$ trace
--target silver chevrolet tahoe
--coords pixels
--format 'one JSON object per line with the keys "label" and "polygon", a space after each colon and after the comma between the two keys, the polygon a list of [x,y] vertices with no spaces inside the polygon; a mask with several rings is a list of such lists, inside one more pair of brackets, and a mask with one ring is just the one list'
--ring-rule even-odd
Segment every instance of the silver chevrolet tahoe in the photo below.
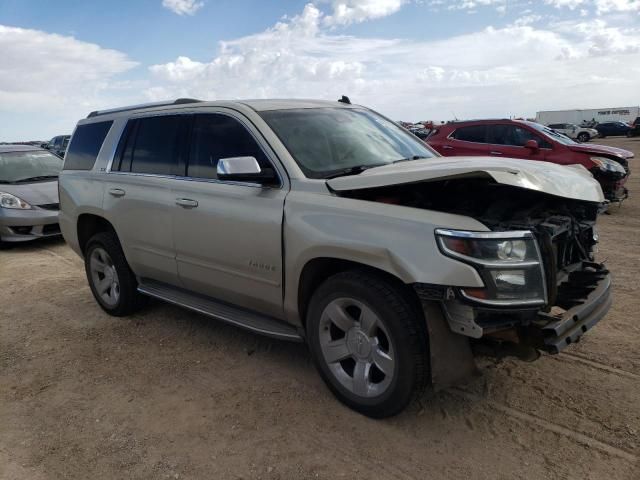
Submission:
{"label": "silver chevrolet tahoe", "polygon": [[384,417],[399,413],[425,385],[443,388],[476,373],[474,355],[480,352],[536,358],[541,350],[554,354],[576,341],[605,315],[611,304],[609,272],[593,258],[597,240],[595,221],[604,198],[598,184],[585,169],[532,161],[475,157],[443,158],[394,122],[343,97],[342,101],[270,100],[205,102],[189,99],[94,112],[79,122],[72,137],[59,183],[61,231],[72,248],[84,258],[89,285],[98,304],[111,316],[131,315],[148,295],[274,338],[306,342],[321,376],[340,401],[367,416]]}

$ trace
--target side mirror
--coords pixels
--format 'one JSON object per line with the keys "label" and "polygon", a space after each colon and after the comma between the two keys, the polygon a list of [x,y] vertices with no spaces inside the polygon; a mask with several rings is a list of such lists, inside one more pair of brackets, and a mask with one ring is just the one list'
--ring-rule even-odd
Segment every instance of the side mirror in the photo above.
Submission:
{"label": "side mirror", "polygon": [[535,151],[539,149],[539,146],[537,141],[535,140],[527,140],[525,143],[524,147],[533,151]]}
{"label": "side mirror", "polygon": [[255,157],[249,156],[233,157],[219,159],[217,166],[217,176],[219,180],[233,181],[264,184],[272,184],[277,183],[277,177],[273,169],[269,168],[261,169]]}

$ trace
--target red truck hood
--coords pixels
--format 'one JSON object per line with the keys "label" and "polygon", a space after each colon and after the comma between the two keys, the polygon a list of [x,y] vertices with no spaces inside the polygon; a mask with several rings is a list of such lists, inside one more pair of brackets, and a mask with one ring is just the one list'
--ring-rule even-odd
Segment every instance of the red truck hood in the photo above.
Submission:
{"label": "red truck hood", "polygon": [[622,149],[608,146],[593,144],[577,144],[575,145],[568,145],[568,148],[574,151],[582,153],[599,155],[597,154],[606,154],[621,157],[626,159],[630,159],[634,157],[633,153],[627,150]]}

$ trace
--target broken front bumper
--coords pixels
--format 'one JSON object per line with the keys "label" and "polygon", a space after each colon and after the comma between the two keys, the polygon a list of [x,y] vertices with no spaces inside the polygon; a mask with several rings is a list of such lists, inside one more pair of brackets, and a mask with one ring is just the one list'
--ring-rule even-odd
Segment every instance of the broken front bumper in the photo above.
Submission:
{"label": "broken front bumper", "polygon": [[[571,344],[579,341],[580,337],[604,317],[611,306],[611,280],[609,272],[603,265],[590,262],[584,262],[576,265],[570,273],[566,273],[556,292],[555,305],[549,312],[528,308],[489,308],[469,302],[452,293],[441,297],[444,312],[451,332],[477,339],[501,339],[535,348],[550,353],[557,353]],[[420,297],[426,299],[427,295],[434,300],[437,293],[422,287],[417,290]]]}
{"label": "broken front bumper", "polygon": [[536,348],[551,353],[558,353],[569,345],[578,341],[582,335],[590,329],[606,315],[612,304],[611,291],[611,278],[609,272],[600,264],[588,264],[585,269],[575,273],[575,277],[566,283],[565,289],[570,290],[567,294],[572,296],[573,306],[559,313],[539,313],[536,319],[523,331],[525,342]]}

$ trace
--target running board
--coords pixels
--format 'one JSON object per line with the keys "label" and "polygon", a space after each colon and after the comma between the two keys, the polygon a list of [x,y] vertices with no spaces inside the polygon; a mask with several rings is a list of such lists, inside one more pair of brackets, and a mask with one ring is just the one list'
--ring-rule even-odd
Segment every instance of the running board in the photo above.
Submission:
{"label": "running board", "polygon": [[295,327],[279,320],[220,302],[205,296],[190,292],[158,282],[146,279],[141,279],[137,290],[143,294],[189,309],[259,334],[279,339],[298,342],[303,342],[302,338]]}

